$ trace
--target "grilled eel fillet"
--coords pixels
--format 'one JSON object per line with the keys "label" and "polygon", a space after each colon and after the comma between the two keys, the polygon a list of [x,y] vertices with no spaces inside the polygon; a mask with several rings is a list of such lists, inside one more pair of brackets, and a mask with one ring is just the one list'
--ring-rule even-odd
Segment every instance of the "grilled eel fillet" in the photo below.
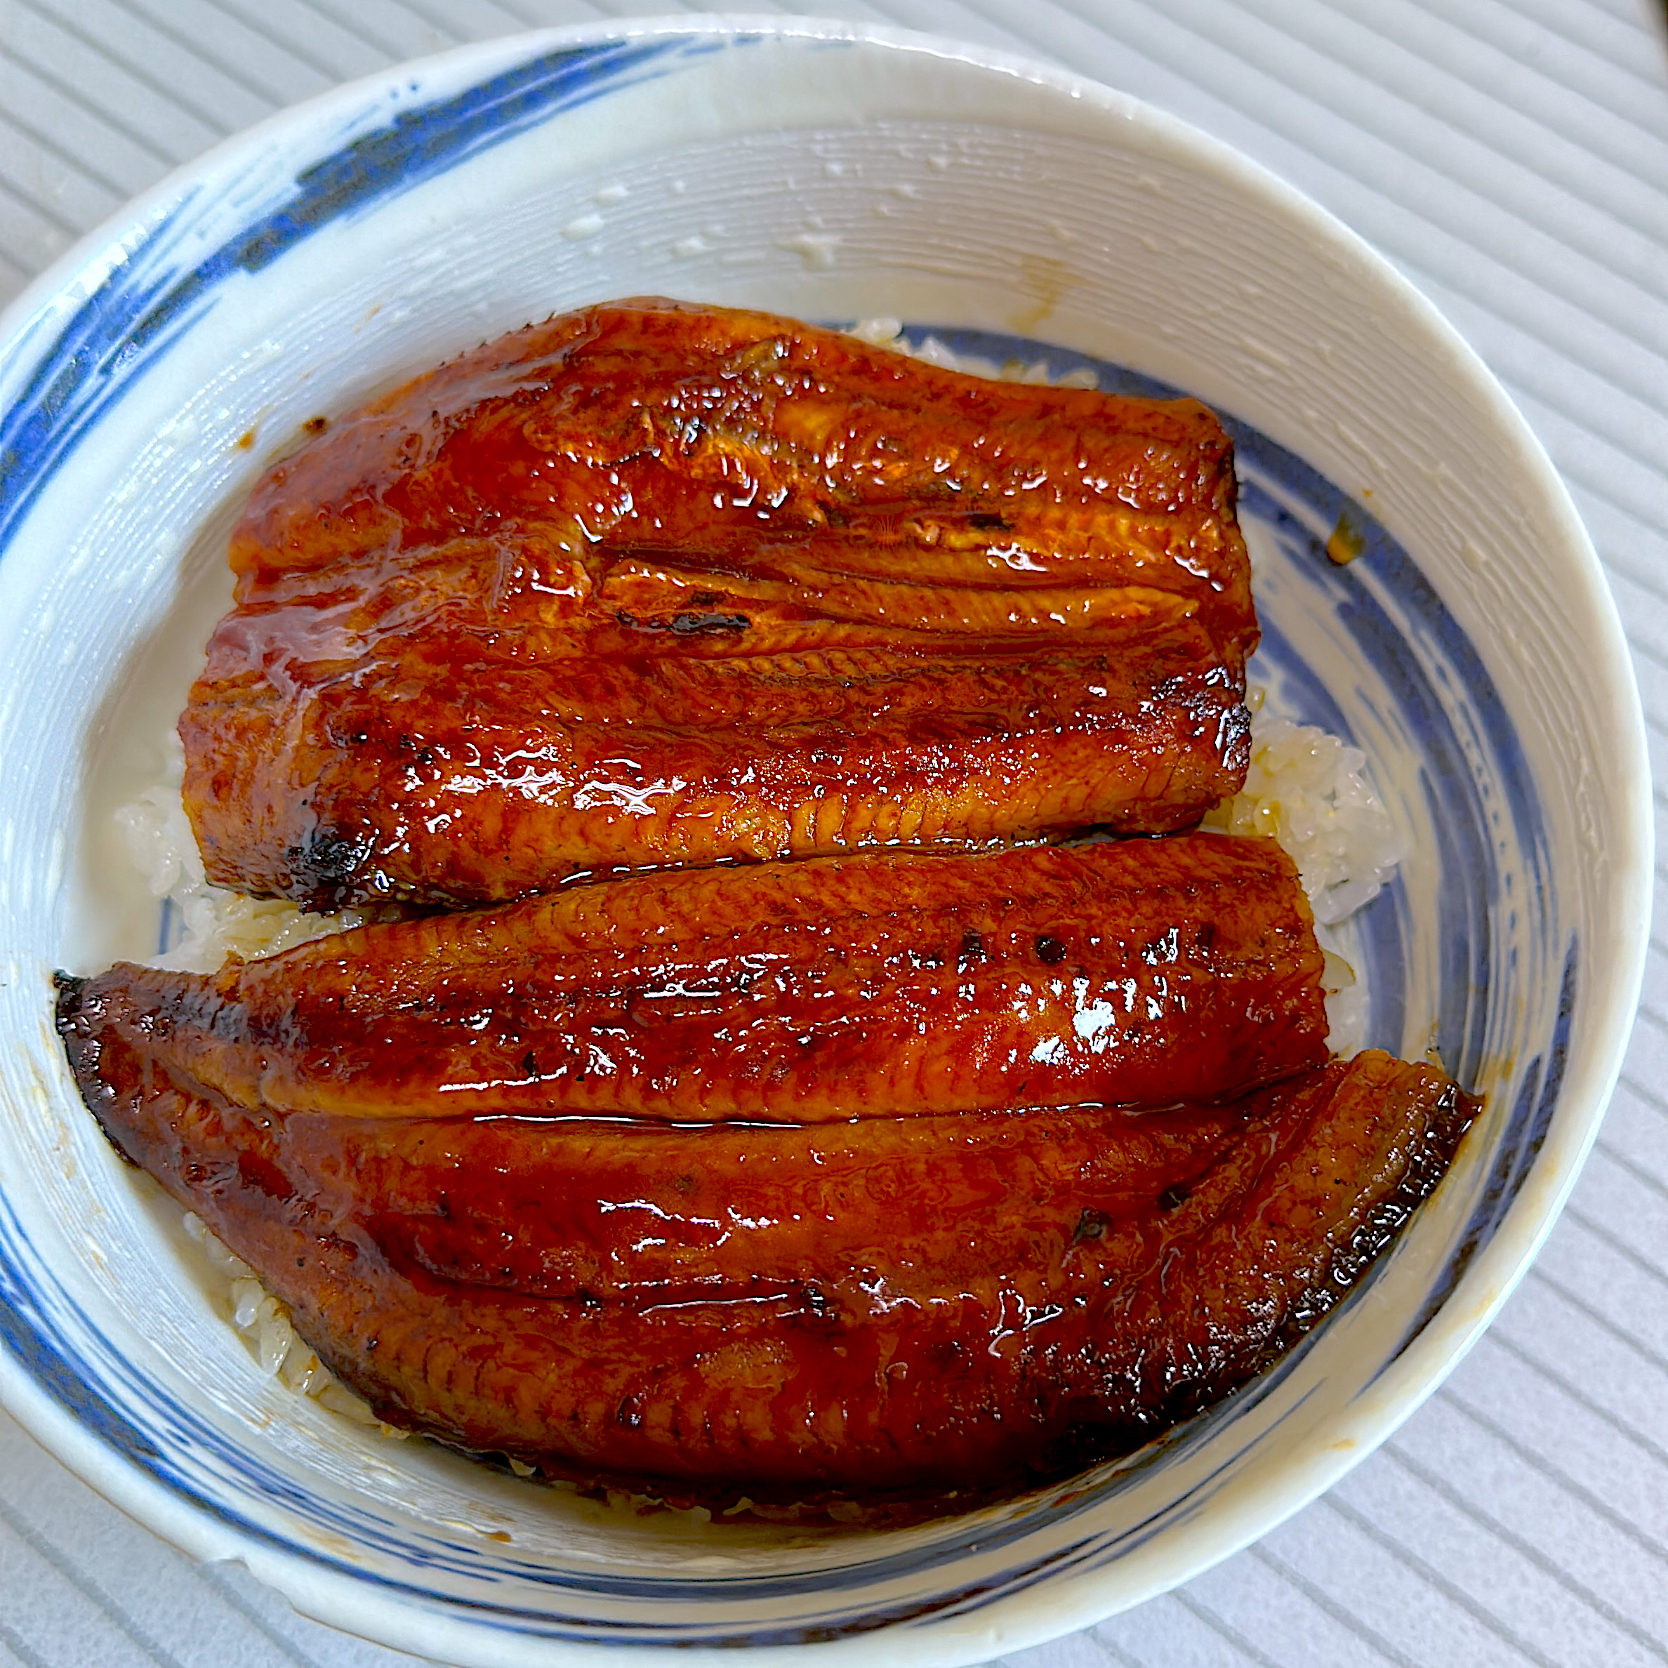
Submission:
{"label": "grilled eel fillet", "polygon": [[[313,1348],[384,1417],[471,1451],[503,1451],[563,1475],[696,1497],[919,1499],[969,1481],[997,1490],[1130,1447],[1244,1381],[1326,1310],[1440,1176],[1472,1107],[1438,1072],[1375,1054],[1317,1065],[1315,957],[1290,942],[1290,863],[1269,844],[1197,838],[972,857],[868,856],[606,883],[467,917],[369,927],[206,977],[119,966],[91,981],[62,977],[57,1021],[82,1095],[111,1138],[258,1270]],[[1189,1079],[1191,1105],[1141,1112],[1102,1104],[1146,1081],[1135,1053],[1211,1054]],[[1131,881],[1186,845],[1197,887]],[[1257,1026],[1287,1036],[1289,1053],[1248,1064]],[[1227,886],[1238,901],[1211,942],[1202,925]],[[509,1017],[482,1003],[494,955]],[[1275,1070],[1292,1073],[1234,1100],[1212,1098]],[[1262,992],[1196,1016],[1242,980]]]}
{"label": "grilled eel fillet", "polygon": [[256,489],[229,547],[238,587],[182,718],[186,800],[211,881],[320,908],[394,898],[441,905],[512,899],[580,872],[801,855],[900,843],[966,848],[1099,823],[1133,833],[1180,829],[1241,785],[1248,756],[1243,664],[1257,637],[1228,436],[1204,406],[979,380],[771,315],[646,300],[591,307],[490,343],[340,422],[270,472]]}
{"label": "grilled eel fillet", "polygon": [[61,1020],[88,1101],[120,1149],[196,1213],[288,1303],[298,1332],[382,1417],[473,1452],[504,1452],[563,1476],[700,1498],[919,1497],[956,1487],[999,1488],[1068,1471],[1141,1442],[1245,1381],[1324,1314],[1435,1184],[1469,1116],[1469,1103],[1439,1072],[1372,1053],[1313,1069],[1226,1106],[1135,1114],[1112,1109],[862,1118],[840,1125],[745,1128],[517,1117],[481,1120],[265,1112],[239,1107],[143,1047],[142,1032],[102,1024],[96,995],[67,986]]}
{"label": "grilled eel fillet", "polygon": [[668,1121],[825,1123],[868,1112],[907,1116],[1091,1102],[1141,1107],[1228,1096],[1326,1059],[1322,961],[1294,865],[1273,841],[1197,833],[1163,839],[955,855],[869,853],[784,864],[651,874],[569,888],[500,908],[367,926],[202,977],[121,965],[86,988],[107,1022],[153,1038],[170,1065],[242,1106],[356,1118],[591,1114]]}

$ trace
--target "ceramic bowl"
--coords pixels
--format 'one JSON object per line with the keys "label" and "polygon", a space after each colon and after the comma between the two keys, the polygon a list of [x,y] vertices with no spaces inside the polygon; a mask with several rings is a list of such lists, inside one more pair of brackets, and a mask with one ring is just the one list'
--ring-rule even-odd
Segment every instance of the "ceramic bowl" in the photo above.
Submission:
{"label": "ceramic bowl", "polygon": [[[870,1660],[910,1663],[970,1662],[1083,1625],[1186,1578],[1274,1525],[1374,1447],[1450,1369],[1524,1270],[1569,1188],[1611,1089],[1642,974],[1651,852],[1642,723],[1612,602],[1566,496],[1522,421],[1459,338],[1381,260],[1318,209],[1220,145],[1115,92],[983,51],[848,26],[683,18],[526,37],[468,49],[351,86],[277,118],[182,171],[55,267],[4,320],[0,451],[0,1384],[7,1406],[54,1453],[123,1508],[201,1559],[240,1559],[308,1614],[426,1656],[493,1665],[695,1657],[747,1643],[765,1660]],[[1138,1455],[1012,1503],[893,1532],[637,1514],[523,1483],[420,1442],[391,1443],[264,1377],[157,1191],[121,1166],[79,1104],[51,1032],[49,974],[151,950],[156,908],[112,841],[110,809],[161,770],[158,746],[225,595],[223,540],[241,494],[311,416],[334,413],[506,328],[591,300],[655,292],[837,321],[888,314],[967,349],[1062,369],[1092,363],[1105,386],[1186,390],[1216,406],[1236,436],[1265,637],[1254,670],[1276,708],[1359,743],[1409,845],[1397,882],[1350,926],[1371,1042],[1443,1060],[1487,1106],[1440,1191],[1347,1303],[1264,1377]]]}

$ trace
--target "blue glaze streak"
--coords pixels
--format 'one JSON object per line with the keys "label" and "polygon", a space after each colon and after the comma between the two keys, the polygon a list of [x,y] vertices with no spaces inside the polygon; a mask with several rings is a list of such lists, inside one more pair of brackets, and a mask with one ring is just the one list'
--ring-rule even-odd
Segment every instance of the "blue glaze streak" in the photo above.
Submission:
{"label": "blue glaze streak", "polygon": [[1572,935],[1565,957],[1558,1010],[1547,1059],[1535,1055],[1523,1072],[1506,1131],[1496,1153],[1486,1185],[1455,1250],[1430,1289],[1419,1313],[1389,1357],[1395,1360],[1419,1336],[1451,1294],[1480,1249],[1488,1243],[1523,1186],[1548,1134],[1563,1079],[1577,995],[1578,944]]}

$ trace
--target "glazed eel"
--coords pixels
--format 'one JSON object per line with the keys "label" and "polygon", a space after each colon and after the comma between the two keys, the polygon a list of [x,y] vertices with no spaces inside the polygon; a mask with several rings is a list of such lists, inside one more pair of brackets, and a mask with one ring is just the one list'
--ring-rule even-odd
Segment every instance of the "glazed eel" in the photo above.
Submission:
{"label": "glazed eel", "polygon": [[998,1490],[1134,1446],[1250,1377],[1330,1307],[1440,1175],[1473,1107],[1438,1071],[1376,1054],[1326,1063],[1318,961],[1291,863],[1268,842],[1201,836],[971,856],[866,856],[613,881],[462,916],[368,927],[206,976],[119,966],[92,980],[61,978],[57,1021],[82,1095],[113,1141],[257,1269],[321,1357],[385,1417],[471,1451],[499,1451],[570,1477],[707,1499],[918,1498],[968,1483]]}
{"label": "glazed eel", "polygon": [[1204,406],[977,379],[776,316],[648,300],[591,307],[493,341],[328,427],[259,482],[230,543],[237,592],[182,716],[186,803],[213,882],[318,908],[395,899],[450,906],[516,898],[579,873],[814,854],[897,844],[970,848],[1100,824],[1128,833],[1182,829],[1242,783],[1249,752],[1243,663],[1258,639],[1228,436]]}

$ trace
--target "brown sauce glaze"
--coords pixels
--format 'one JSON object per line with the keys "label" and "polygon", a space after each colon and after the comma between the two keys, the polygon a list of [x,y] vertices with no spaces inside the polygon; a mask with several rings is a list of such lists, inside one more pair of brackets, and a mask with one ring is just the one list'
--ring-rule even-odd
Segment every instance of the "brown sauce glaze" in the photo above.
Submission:
{"label": "brown sauce glaze", "polygon": [[238,1107],[170,1061],[166,1043],[105,1027],[87,985],[63,981],[58,1021],[86,1100],[114,1141],[264,1275],[321,1356],[385,1417],[472,1451],[502,1451],[563,1475],[708,1499],[919,1498],[970,1483],[991,1491],[1062,1473],[1132,1446],[1243,1382],[1327,1310],[1435,1182],[1471,1112],[1470,1103],[1437,1072],[1372,1053],[1309,1070],[1229,1106],[1145,1114],[1087,1107],[1066,1113],[863,1119],[840,1128],[725,1130],[526,1119],[348,1119]]}
{"label": "brown sauce glaze", "polygon": [[1272,841],[1198,834],[969,855],[881,854],[641,876],[571,888],[508,907],[363,927],[203,977],[120,965],[89,984],[83,1002],[204,1084],[247,1106],[373,1118],[593,1114],[666,1120],[799,1123],[1088,1103],[1146,1106],[1225,1099],[1326,1058],[1320,955],[1294,866]]}
{"label": "brown sauce glaze", "polygon": [[183,716],[187,804],[213,881],[318,906],[398,898],[442,905],[513,898],[584,870],[781,857],[888,844],[975,846],[1100,823],[1135,833],[1183,828],[1242,782],[1247,756],[1243,661],[1257,638],[1227,435],[1202,405],[981,381],[773,316],[648,301],[589,308],[491,343],[329,428],[260,483],[231,542],[238,592]]}

